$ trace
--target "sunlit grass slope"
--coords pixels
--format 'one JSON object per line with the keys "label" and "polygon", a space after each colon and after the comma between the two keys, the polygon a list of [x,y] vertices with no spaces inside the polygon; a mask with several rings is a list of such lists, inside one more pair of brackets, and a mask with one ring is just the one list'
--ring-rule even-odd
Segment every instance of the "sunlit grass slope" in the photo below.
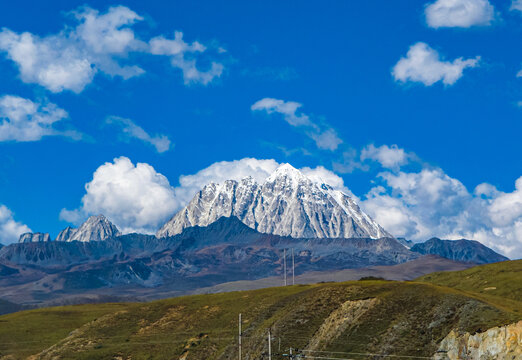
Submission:
{"label": "sunlit grass slope", "polygon": [[267,350],[266,329],[271,327],[274,338],[273,350],[277,353],[281,341],[281,350],[291,347],[310,350],[310,354],[328,351],[350,353],[349,358],[368,358],[369,354],[380,353],[400,355],[431,356],[442,338],[453,328],[472,332],[515,321],[520,315],[478,300],[454,289],[426,284],[409,282],[373,281],[353,281],[353,282],[281,287],[250,291],[180,297],[147,303],[131,304],[98,304],[41,309],[0,316],[0,356],[16,359],[36,355],[42,359],[115,359],[237,359],[237,322],[239,313],[243,313],[243,352],[252,358],[260,358]]}

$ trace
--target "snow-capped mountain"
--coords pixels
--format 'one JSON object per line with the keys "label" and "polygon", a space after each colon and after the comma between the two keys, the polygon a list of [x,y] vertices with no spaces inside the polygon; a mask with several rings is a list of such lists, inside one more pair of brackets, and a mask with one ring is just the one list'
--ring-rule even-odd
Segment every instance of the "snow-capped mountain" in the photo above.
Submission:
{"label": "snow-capped mountain", "polygon": [[326,184],[317,184],[289,164],[282,165],[262,183],[255,182],[251,176],[238,181],[228,180],[220,184],[210,183],[197,193],[186,207],[173,216],[156,234],[158,238],[176,235],[182,232],[185,228],[193,226],[207,226],[223,216],[227,217],[235,216],[248,226],[260,232],[297,238],[372,238],[393,237],[369,216],[363,212],[352,198]]}
{"label": "snow-capped mountain", "polygon": [[77,229],[69,227],[61,231],[56,240],[57,241],[64,241],[68,242],[75,241],[80,241],[84,242],[91,241],[101,241],[111,237],[121,235],[121,234],[117,227],[110,222],[104,215],[99,215],[95,216],[91,216]]}
{"label": "snow-capped mountain", "polygon": [[38,232],[36,233],[25,233],[21,234],[19,239],[19,243],[42,242],[46,242],[50,241],[50,235],[47,233],[42,233]]}

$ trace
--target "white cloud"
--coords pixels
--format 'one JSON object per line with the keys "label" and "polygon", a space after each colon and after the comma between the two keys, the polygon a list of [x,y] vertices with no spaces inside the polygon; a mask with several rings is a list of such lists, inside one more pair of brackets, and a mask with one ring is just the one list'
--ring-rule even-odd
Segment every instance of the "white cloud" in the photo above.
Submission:
{"label": "white cloud", "polygon": [[330,128],[320,132],[311,132],[308,134],[315,142],[318,148],[333,151],[337,149],[342,142],[342,140],[338,137],[337,133],[334,129]]}
{"label": "white cloud", "polygon": [[[100,166],[93,175],[93,179],[85,186],[86,192],[81,201],[82,205],[76,210],[61,209],[60,217],[65,220],[77,224],[82,222],[88,216],[94,214],[104,214],[125,233],[130,232],[140,232],[153,233],[177,211],[187,204],[199,190],[211,182],[220,183],[226,180],[240,180],[250,175],[258,182],[263,182],[280,164],[272,159],[266,159],[244,158],[239,160],[217,162],[191,175],[183,175],[179,177],[179,186],[172,187],[166,177],[159,173],[150,165],[143,163],[134,164],[127,157],[120,157]],[[344,184],[343,179],[334,173],[322,167],[312,168],[306,167],[300,170],[315,181],[319,183],[328,183],[333,187],[351,194],[349,190]]]}
{"label": "white cloud", "polygon": [[36,141],[45,136],[56,135],[66,136],[77,140],[81,135],[74,131],[59,131],[53,128],[54,124],[68,117],[67,112],[52,103],[36,103],[28,99],[16,96],[9,95],[0,96],[0,141]]}
{"label": "white cloud", "polygon": [[110,124],[115,124],[121,126],[123,132],[125,136],[138,139],[143,141],[155,147],[158,153],[162,153],[168,151],[171,147],[171,142],[168,137],[169,136],[159,134],[152,136],[149,134],[142,128],[134,123],[132,120],[114,116],[106,118],[106,122]]}
{"label": "white cloud", "polygon": [[358,151],[353,148],[349,148],[342,153],[342,159],[339,161],[333,161],[333,169],[338,172],[343,174],[350,173],[354,172],[355,170],[368,171],[371,169],[367,164],[362,163],[359,158]]}
{"label": "white cloud", "polygon": [[281,99],[268,98],[264,98],[251,105],[251,111],[263,111],[269,114],[277,113],[283,115],[283,119],[292,126],[306,128],[306,133],[316,144],[317,148],[335,151],[342,142],[334,129],[326,126],[320,126],[311,120],[309,116],[301,112],[298,113],[299,109],[303,105],[297,102],[280,100]]}
{"label": "white cloud", "polygon": [[180,206],[175,196],[174,191],[166,177],[159,173],[151,166],[145,163],[138,163],[134,165],[127,157],[120,157],[102,165],[94,172],[92,180],[85,185],[86,193],[81,200],[82,206],[74,211],[62,209],[60,216],[64,220],[78,224],[89,215],[96,214],[104,214],[123,232],[137,232],[154,233]]}
{"label": "white cloud", "polygon": [[494,18],[495,13],[494,8],[487,0],[437,0],[426,7],[425,12],[427,24],[432,28],[449,27],[457,27],[468,28],[472,26],[485,26],[490,25]]}
{"label": "white cloud", "polygon": [[509,226],[515,222],[522,222],[522,176],[515,182],[515,190],[511,193],[498,192],[498,190],[494,189],[487,194],[492,198],[487,209],[494,224],[499,227],[504,227]]}
{"label": "white cloud", "polygon": [[182,71],[185,84],[198,83],[205,85],[209,83],[215,78],[219,77],[223,74],[224,67],[221,63],[211,62],[210,70],[204,71],[198,70],[194,56],[198,53],[206,52],[207,48],[199,42],[195,41],[191,44],[186,43],[183,39],[183,33],[178,31],[174,35],[174,39],[167,39],[162,36],[156,37],[150,40],[150,53],[157,55],[165,55],[170,57],[172,66],[178,68]]}
{"label": "white cloud", "polygon": [[414,82],[420,82],[429,87],[440,80],[446,85],[453,85],[458,79],[462,77],[464,69],[478,66],[480,57],[465,60],[461,57],[451,61],[447,61],[441,60],[438,52],[422,42],[418,42],[410,47],[406,57],[401,58],[392,70],[392,74],[396,80],[404,83],[409,81]]}
{"label": "white cloud", "polygon": [[489,184],[481,184],[475,189],[474,194],[470,193],[460,181],[450,177],[439,169],[424,169],[417,173],[400,172],[396,174],[385,172],[378,175],[384,184],[376,186],[369,191],[361,205],[372,216],[386,229],[396,236],[403,236],[415,240],[425,240],[433,236],[450,239],[464,238],[478,240],[497,251],[513,258],[522,258],[522,177],[517,180],[515,192],[502,193]]}
{"label": "white cloud", "polygon": [[521,11],[522,13],[522,0],[512,0],[512,1],[510,9],[511,10]]}
{"label": "white cloud", "polygon": [[31,232],[31,229],[26,225],[16,221],[14,219],[12,211],[4,205],[0,204],[0,243],[5,244],[9,244],[18,241],[19,237],[22,233]]}
{"label": "white cloud", "polygon": [[137,65],[121,65],[127,61],[129,53],[149,53],[155,55],[170,55],[172,65],[182,70],[185,83],[196,83],[207,84],[223,72],[223,64],[212,62],[210,70],[203,72],[196,68],[196,53],[204,53],[206,48],[199,43],[188,44],[183,41],[181,32],[176,33],[175,40],[168,40],[162,37],[153,38],[149,44],[138,39],[131,26],[144,19],[126,6],[110,7],[106,13],[101,14],[96,10],[84,6],[72,13],[77,22],[76,26],[67,26],[59,33],[42,37],[26,32],[20,34],[8,29],[0,30],[0,50],[6,53],[8,59],[12,60],[18,67],[22,81],[38,84],[53,92],[68,90],[79,93],[88,85],[99,72],[112,76],[118,76],[127,79],[143,74],[145,71]]}
{"label": "white cloud", "polygon": [[397,170],[403,165],[407,164],[413,156],[413,154],[407,153],[404,149],[400,148],[395,144],[390,146],[384,145],[377,147],[371,144],[362,149],[360,157],[361,161],[370,160],[376,161],[384,168]]}
{"label": "white cloud", "polygon": [[252,111],[265,111],[269,114],[276,113],[282,114],[285,121],[293,126],[299,126],[316,127],[316,125],[310,120],[309,116],[303,113],[297,114],[298,109],[303,105],[296,102],[290,101],[286,101],[278,99],[270,98],[263,98],[252,105],[251,108]]}
{"label": "white cloud", "polygon": [[35,83],[45,87],[52,92],[60,92],[64,90],[69,90],[79,93],[90,83],[97,72],[102,71],[112,76],[117,75],[126,79],[144,73],[142,69],[136,66],[121,66],[115,59],[125,57],[129,51],[138,49],[142,45],[135,37],[129,26],[143,18],[124,6],[110,7],[107,13],[100,15],[96,10],[86,7],[75,13],[75,18],[80,22],[76,28],[66,28],[57,34],[42,37],[26,32],[19,34],[4,28],[0,33],[0,49],[6,52],[8,58],[16,63],[19,69],[22,80],[27,83]]}

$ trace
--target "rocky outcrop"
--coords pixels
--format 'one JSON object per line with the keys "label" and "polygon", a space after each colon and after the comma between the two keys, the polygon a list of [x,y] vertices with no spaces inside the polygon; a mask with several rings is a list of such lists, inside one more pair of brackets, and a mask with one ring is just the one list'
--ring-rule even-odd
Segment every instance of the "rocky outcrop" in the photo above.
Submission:
{"label": "rocky outcrop", "polygon": [[56,239],[56,241],[67,241],[74,236],[74,234],[79,230],[75,228],[73,228],[69,226],[60,232]]}
{"label": "rocky outcrop", "polygon": [[434,358],[438,360],[459,360],[463,359],[470,360],[486,360],[490,359],[501,360],[508,360],[522,359],[522,321],[505,326],[492,328],[484,332],[472,335],[469,333],[460,334],[452,330],[443,340]]}
{"label": "rocky outcrop", "polygon": [[185,228],[193,226],[207,226],[221,217],[236,217],[249,227],[263,233],[300,238],[394,238],[371,218],[363,212],[352,198],[326,184],[316,183],[289,164],[283,164],[262,183],[258,183],[251,177],[246,177],[240,181],[228,180],[220,184],[211,183],[198,192],[188,205],[178,213],[158,231],[157,238],[173,236],[182,232]]}
{"label": "rocky outcrop", "polygon": [[19,243],[44,242],[46,242],[50,241],[50,235],[47,233],[42,233],[39,232],[35,233],[25,233],[21,235],[20,234]]}
{"label": "rocky outcrop", "polygon": [[121,234],[117,227],[110,222],[104,215],[90,216],[78,229],[69,229],[69,237],[66,237],[67,229],[62,231],[59,236],[64,233],[63,237],[67,242],[76,241],[86,242],[91,241],[102,241],[112,237],[121,235]]}

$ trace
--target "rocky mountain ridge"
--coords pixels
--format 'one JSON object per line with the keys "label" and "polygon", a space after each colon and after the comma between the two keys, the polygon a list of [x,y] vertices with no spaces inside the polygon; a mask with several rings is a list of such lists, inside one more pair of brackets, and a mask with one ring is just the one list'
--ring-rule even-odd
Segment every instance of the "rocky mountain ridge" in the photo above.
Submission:
{"label": "rocky mountain ridge", "polygon": [[50,236],[48,233],[43,233],[37,232],[35,233],[25,233],[21,234],[18,242],[21,243],[46,242],[47,242],[51,241]]}
{"label": "rocky mountain ridge", "polygon": [[431,238],[425,242],[415,244],[411,247],[411,251],[417,252],[424,255],[431,254],[437,255],[452,260],[482,264],[509,260],[508,258],[499,254],[477,241],[464,239],[458,240],[442,240],[438,238]]}
{"label": "rocky mountain ridge", "polygon": [[[77,228],[67,227],[59,233],[55,241],[60,242],[67,242],[78,241],[82,242],[97,241],[102,241],[117,236],[122,235],[118,228],[107,219],[104,215],[100,214],[101,215],[91,216]],[[20,236],[19,243],[42,242],[47,242],[51,241],[50,234],[37,232],[35,233],[25,233]]]}
{"label": "rocky mountain ridge", "polygon": [[291,248],[294,252],[296,275],[310,271],[324,271],[365,267],[373,265],[393,265],[419,258],[419,254],[411,252],[393,238],[311,239],[298,239],[269,234],[260,233],[250,228],[238,219],[223,217],[206,227],[192,226],[176,236],[159,239],[152,235],[131,234],[112,237],[102,241],[54,241],[42,243],[13,244],[0,249],[0,263],[11,275],[0,280],[0,287],[16,298],[8,298],[19,302],[21,297],[28,302],[37,293],[39,301],[69,294],[94,291],[113,292],[124,287],[133,293],[143,292],[145,288],[159,288],[155,293],[170,292],[184,292],[225,282],[241,280],[252,280],[281,274],[284,250],[286,248],[289,262]]}

